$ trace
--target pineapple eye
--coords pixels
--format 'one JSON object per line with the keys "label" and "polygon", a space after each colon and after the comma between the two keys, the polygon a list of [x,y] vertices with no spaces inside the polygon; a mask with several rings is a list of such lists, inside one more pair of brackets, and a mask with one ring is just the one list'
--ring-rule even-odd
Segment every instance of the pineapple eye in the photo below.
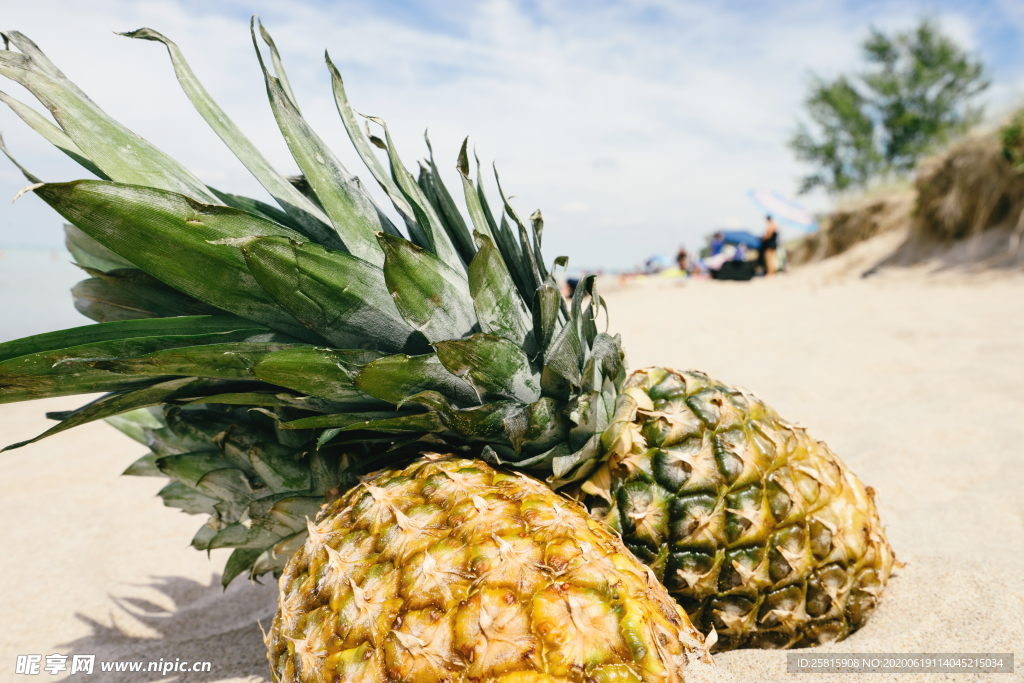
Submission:
{"label": "pineapple eye", "polygon": [[756,421],[750,423],[751,429],[751,438],[754,445],[766,459],[770,462],[775,459],[777,452],[776,442],[765,433],[772,430],[767,425]]}
{"label": "pineapple eye", "polygon": [[828,556],[832,548],[832,531],[820,521],[816,519],[812,519],[809,525],[811,544],[811,548],[816,558],[823,559]]}
{"label": "pineapple eye", "polygon": [[846,614],[849,620],[851,627],[855,629],[860,627],[877,605],[877,599],[870,593],[859,590],[854,590],[851,594],[849,601],[846,608]]}
{"label": "pineapple eye", "polygon": [[725,635],[735,634],[740,635],[751,628],[750,622],[757,616],[755,612],[756,603],[748,597],[737,595],[730,595],[721,597],[712,598],[706,609],[711,618],[704,618],[712,624],[717,631]]}
{"label": "pineapple eye", "polygon": [[780,521],[785,520],[788,516],[792,506],[792,502],[789,496],[781,486],[771,480],[768,485],[768,498],[773,517]]}
{"label": "pineapple eye", "polygon": [[653,486],[644,481],[631,481],[618,490],[617,499],[624,530],[637,541],[654,549],[658,548],[668,535],[669,505],[671,494],[657,485]]}
{"label": "pineapple eye", "polygon": [[841,603],[846,590],[847,578],[847,571],[839,565],[834,564],[823,567],[814,573],[808,582],[807,605],[807,612],[814,617],[819,617],[827,613],[832,607],[836,599]]}
{"label": "pineapple eye", "polygon": [[819,580],[815,578],[808,582],[808,590],[806,606],[808,614],[815,618],[820,617],[828,612],[832,605],[832,601],[828,594],[821,585]]}
{"label": "pineapple eye", "polygon": [[718,392],[710,388],[706,388],[696,394],[689,396],[686,400],[687,405],[710,429],[714,429],[718,424],[720,417],[721,398]]}
{"label": "pineapple eye", "polygon": [[687,496],[680,496],[672,503],[671,514],[671,539],[674,547],[681,549],[704,549],[713,550],[721,534],[722,514],[716,498],[705,493]]}
{"label": "pineapple eye", "polygon": [[669,437],[672,430],[672,426],[667,419],[661,418],[647,420],[642,429],[642,434],[649,445],[657,447],[662,446]]}
{"label": "pineapple eye", "polygon": [[[759,615],[759,621],[764,626],[770,628],[780,626],[791,630],[793,625],[790,619],[798,619],[799,608],[806,598],[800,585],[792,585],[781,589],[769,592],[762,603]],[[806,614],[802,617],[806,620]]]}
{"label": "pineapple eye", "polygon": [[809,636],[820,645],[828,644],[843,639],[847,634],[847,630],[842,621],[830,621],[820,624],[816,624],[808,627]]}
{"label": "pineapple eye", "polygon": [[800,525],[792,525],[774,533],[770,539],[769,570],[773,582],[778,582],[788,577],[792,578],[799,578],[799,576],[791,577],[791,573],[798,568],[800,573],[806,572],[806,551],[808,540],[807,532]]}
{"label": "pineapple eye", "polygon": [[764,573],[765,566],[764,561],[765,549],[758,546],[730,550],[726,553],[718,588],[722,592],[742,587],[744,592],[757,591],[761,588],[766,580]]}
{"label": "pineapple eye", "polygon": [[692,471],[692,466],[682,458],[680,453],[672,453],[659,449],[654,452],[652,461],[653,471],[656,481],[670,491],[679,491],[690,478]]}
{"label": "pineapple eye", "polygon": [[665,573],[664,581],[670,592],[680,594],[686,597],[701,599],[715,593],[719,583],[718,575],[723,563],[717,559],[715,553],[711,553],[695,551],[685,551],[671,554]]}
{"label": "pineapple eye", "polygon": [[668,373],[665,377],[647,392],[651,399],[655,401],[672,399],[673,398],[686,395],[686,383],[684,379],[674,373]]}
{"label": "pineapple eye", "polygon": [[713,438],[713,448],[715,457],[718,464],[718,468],[728,484],[731,485],[738,479],[744,468],[743,462],[737,455],[733,453],[729,443],[721,436],[716,434]]}
{"label": "pineapple eye", "polygon": [[771,520],[766,519],[763,513],[764,491],[758,486],[750,486],[730,493],[726,498],[726,529],[728,533],[730,544],[738,542],[742,537],[744,543],[763,537],[766,523]]}

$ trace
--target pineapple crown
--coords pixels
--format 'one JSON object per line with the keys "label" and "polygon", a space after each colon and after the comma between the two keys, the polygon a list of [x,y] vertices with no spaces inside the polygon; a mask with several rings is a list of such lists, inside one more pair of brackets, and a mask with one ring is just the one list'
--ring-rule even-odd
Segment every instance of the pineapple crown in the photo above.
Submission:
{"label": "pineapple crown", "polygon": [[[538,473],[556,486],[586,478],[601,460],[600,436],[608,425],[626,376],[620,338],[597,330],[601,300],[592,277],[585,278],[567,305],[557,289],[552,270],[567,265],[567,257],[557,257],[549,268],[541,253],[544,222],[539,210],[525,223],[510,203],[494,170],[503,209],[497,222],[484,192],[479,160],[474,184],[465,141],[455,163],[463,186],[468,222],[442,181],[431,147],[416,179],[402,163],[384,120],[368,116],[365,132],[350,105],[339,72],[326,54],[339,114],[355,149],[404,222],[407,239],[303,118],[270,35],[254,18],[250,29],[273,113],[302,176],[290,179],[277,172],[205,91],[174,42],[149,28],[121,35],[165,44],[182,88],[208,124],[278,203],[279,207],[210,188],[176,161],[107,115],[56,67],[31,40],[14,30],[1,35],[20,52],[0,50],[0,74],[24,86],[51,112],[59,127],[1,91],[0,98],[35,130],[99,179],[46,184],[19,165],[34,192],[67,219],[68,248],[91,278],[74,288],[77,308],[100,323],[0,344],[0,403],[100,391],[107,394],[78,410],[54,416],[61,422],[37,438],[7,447],[13,449],[81,424],[150,406],[212,404],[254,407],[272,416],[279,430],[315,430],[317,451],[358,443],[379,445],[352,472],[375,468],[412,453],[444,446]],[[259,474],[288,490],[286,462]],[[273,75],[265,63],[256,35],[257,26],[269,48]],[[370,133],[369,121],[381,127],[383,139]],[[374,146],[387,153],[385,166]]]}

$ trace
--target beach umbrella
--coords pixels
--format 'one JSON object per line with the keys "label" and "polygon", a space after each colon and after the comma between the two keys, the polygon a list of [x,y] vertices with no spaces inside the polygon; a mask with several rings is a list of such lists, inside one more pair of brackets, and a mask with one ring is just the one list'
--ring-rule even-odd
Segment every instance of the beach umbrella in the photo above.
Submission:
{"label": "beach umbrella", "polygon": [[761,237],[748,231],[738,230],[722,230],[723,240],[728,244],[743,244],[752,249],[760,249]]}
{"label": "beach umbrella", "polygon": [[649,266],[657,266],[664,268],[674,267],[676,264],[676,260],[674,256],[663,254],[656,254],[648,259],[645,264]]}
{"label": "beach umbrella", "polygon": [[790,198],[780,192],[761,189],[755,189],[747,192],[747,197],[756,205],[779,222],[787,226],[795,228],[808,233],[817,231],[819,226],[812,213]]}

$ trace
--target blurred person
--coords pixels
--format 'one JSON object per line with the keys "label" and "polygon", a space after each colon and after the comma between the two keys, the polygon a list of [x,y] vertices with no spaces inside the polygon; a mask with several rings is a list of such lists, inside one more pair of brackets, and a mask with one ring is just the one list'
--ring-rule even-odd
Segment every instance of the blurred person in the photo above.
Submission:
{"label": "blurred person", "polygon": [[760,246],[758,258],[758,264],[765,268],[765,276],[773,276],[776,272],[776,251],[778,247],[778,229],[776,224],[771,215],[766,215],[766,228]]}
{"label": "blurred person", "polygon": [[723,231],[718,231],[713,234],[710,246],[710,256],[716,256],[721,252],[725,244],[725,239]]}
{"label": "blurred person", "polygon": [[690,265],[688,253],[685,247],[681,246],[676,255],[676,260],[679,270],[683,271],[684,273],[689,274],[690,270]]}
{"label": "blurred person", "polygon": [[710,272],[716,271],[721,268],[723,264],[733,259],[736,255],[737,249],[734,245],[728,244],[723,244],[718,253],[713,255],[709,255],[701,260],[701,264],[704,269]]}

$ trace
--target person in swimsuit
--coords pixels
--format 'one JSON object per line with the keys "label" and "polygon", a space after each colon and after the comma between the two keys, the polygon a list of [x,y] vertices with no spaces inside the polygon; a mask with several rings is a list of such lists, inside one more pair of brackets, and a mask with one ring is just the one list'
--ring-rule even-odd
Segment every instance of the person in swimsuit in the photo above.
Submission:
{"label": "person in swimsuit", "polygon": [[766,276],[771,276],[775,274],[776,270],[776,251],[778,247],[778,234],[777,225],[770,215],[766,215],[766,229],[760,247],[759,260],[764,267]]}

